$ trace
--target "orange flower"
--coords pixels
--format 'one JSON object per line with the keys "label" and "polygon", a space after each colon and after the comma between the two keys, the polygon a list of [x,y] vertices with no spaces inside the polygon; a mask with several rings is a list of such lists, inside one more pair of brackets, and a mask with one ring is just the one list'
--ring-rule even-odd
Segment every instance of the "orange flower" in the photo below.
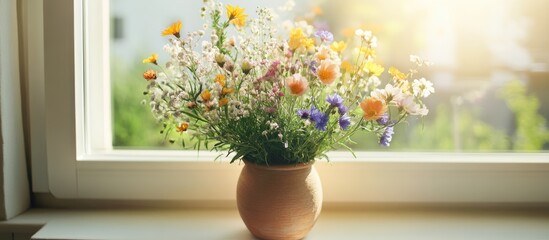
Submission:
{"label": "orange flower", "polygon": [[153,70],[148,70],[143,73],[143,77],[147,80],[153,80],[157,78],[157,72]]}
{"label": "orange flower", "polygon": [[204,102],[208,102],[211,98],[211,94],[208,90],[204,90],[200,95],[202,99]]}
{"label": "orange flower", "polygon": [[360,103],[360,107],[361,107],[364,113],[364,118],[367,120],[376,120],[380,118],[384,115],[387,110],[387,107],[382,100],[377,99],[372,97],[368,97]]}
{"label": "orange flower", "polygon": [[189,126],[189,124],[185,122],[181,123],[176,129],[176,132],[182,133],[183,132],[187,131],[187,130]]}
{"label": "orange flower", "polygon": [[220,74],[216,75],[214,82],[218,83],[219,85],[223,87],[224,85],[225,87],[225,76],[223,74]]}
{"label": "orange flower", "polygon": [[289,90],[292,95],[300,96],[303,95],[308,88],[308,83],[306,79],[299,74],[294,74],[286,79],[286,83]]}
{"label": "orange flower", "polygon": [[180,36],[180,30],[182,26],[182,22],[181,21],[177,21],[177,22],[172,24],[171,26],[167,28],[162,32],[162,36],[174,35],[175,37],[179,38]]}
{"label": "orange flower", "polygon": [[317,71],[317,74],[319,78],[323,83],[327,85],[332,83],[341,75],[339,66],[330,60],[325,60],[323,61],[322,61]]}
{"label": "orange flower", "polygon": [[143,60],[143,63],[151,63],[157,65],[157,62],[158,54],[153,54],[147,58]]}
{"label": "orange flower", "polygon": [[221,98],[218,103],[219,107],[221,107],[227,104],[228,104],[229,100],[226,98]]}
{"label": "orange flower", "polygon": [[222,96],[225,95],[230,94],[234,92],[234,89],[232,88],[228,88],[224,87],[222,90],[221,94]]}

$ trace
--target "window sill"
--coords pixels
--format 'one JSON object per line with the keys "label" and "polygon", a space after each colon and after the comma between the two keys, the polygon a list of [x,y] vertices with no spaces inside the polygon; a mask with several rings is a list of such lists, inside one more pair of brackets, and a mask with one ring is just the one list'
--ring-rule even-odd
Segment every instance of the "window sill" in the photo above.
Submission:
{"label": "window sill", "polygon": [[[362,239],[366,236],[370,239],[527,239],[549,239],[549,212],[536,210],[506,210],[491,208],[457,209],[368,208],[357,211],[328,209],[323,212],[314,228],[306,239],[337,239],[344,235],[346,239]],[[0,223],[0,231],[36,231],[31,239],[200,239],[253,239],[242,222],[236,210],[232,209],[190,210],[173,209],[125,210],[70,210],[33,209],[13,219]]]}

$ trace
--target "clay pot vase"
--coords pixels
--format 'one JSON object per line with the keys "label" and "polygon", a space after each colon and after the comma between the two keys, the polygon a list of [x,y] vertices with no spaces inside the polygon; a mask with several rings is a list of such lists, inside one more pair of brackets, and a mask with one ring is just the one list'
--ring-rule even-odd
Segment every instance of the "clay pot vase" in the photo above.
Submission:
{"label": "clay pot vase", "polygon": [[244,161],[245,165],[242,170],[237,184],[237,203],[240,216],[251,233],[261,239],[301,239],[305,237],[314,225],[321,211],[323,196],[321,182],[317,172],[312,163],[282,166],[264,166]]}

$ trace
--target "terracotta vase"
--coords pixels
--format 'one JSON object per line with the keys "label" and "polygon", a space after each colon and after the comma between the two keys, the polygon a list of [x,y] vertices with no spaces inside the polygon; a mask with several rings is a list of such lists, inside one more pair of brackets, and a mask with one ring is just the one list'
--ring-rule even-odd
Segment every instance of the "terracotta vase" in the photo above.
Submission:
{"label": "terracotta vase", "polygon": [[240,215],[250,232],[255,236],[262,239],[300,239],[306,236],[314,225],[321,211],[323,196],[321,183],[317,172],[312,163],[283,166],[264,166],[246,162],[242,170],[237,184],[237,204]]}

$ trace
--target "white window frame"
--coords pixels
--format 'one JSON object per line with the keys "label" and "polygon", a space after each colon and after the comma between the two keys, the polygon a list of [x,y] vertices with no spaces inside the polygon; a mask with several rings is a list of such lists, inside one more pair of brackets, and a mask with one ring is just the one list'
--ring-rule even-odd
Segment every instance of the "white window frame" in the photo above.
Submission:
{"label": "white window frame", "polygon": [[[78,15],[85,8],[102,1],[72,0],[44,0],[44,68],[45,82],[43,91],[45,109],[43,118],[33,117],[32,110],[41,107],[37,105],[31,106],[32,124],[43,124],[46,130],[44,134],[32,134],[33,138],[44,140],[47,169],[33,169],[35,192],[46,191],[59,198],[74,199],[195,200],[231,201],[235,200],[235,188],[241,165],[212,161],[217,153],[201,152],[199,157],[196,151],[113,151],[107,148],[100,152],[90,152],[90,145],[77,144],[76,139],[97,128],[84,126],[82,122],[86,115],[82,102],[86,96],[82,93],[83,85],[82,78],[93,74],[82,67],[89,63],[84,61],[81,29],[82,23]],[[411,153],[359,152],[356,159],[347,153],[330,153],[331,163],[321,161],[315,164],[323,181],[325,201],[333,203],[363,203],[367,202],[412,203],[549,203],[549,155],[545,153]],[[33,153],[33,163],[42,159]],[[109,129],[105,124],[102,129]],[[36,143],[33,148],[41,146]]]}

